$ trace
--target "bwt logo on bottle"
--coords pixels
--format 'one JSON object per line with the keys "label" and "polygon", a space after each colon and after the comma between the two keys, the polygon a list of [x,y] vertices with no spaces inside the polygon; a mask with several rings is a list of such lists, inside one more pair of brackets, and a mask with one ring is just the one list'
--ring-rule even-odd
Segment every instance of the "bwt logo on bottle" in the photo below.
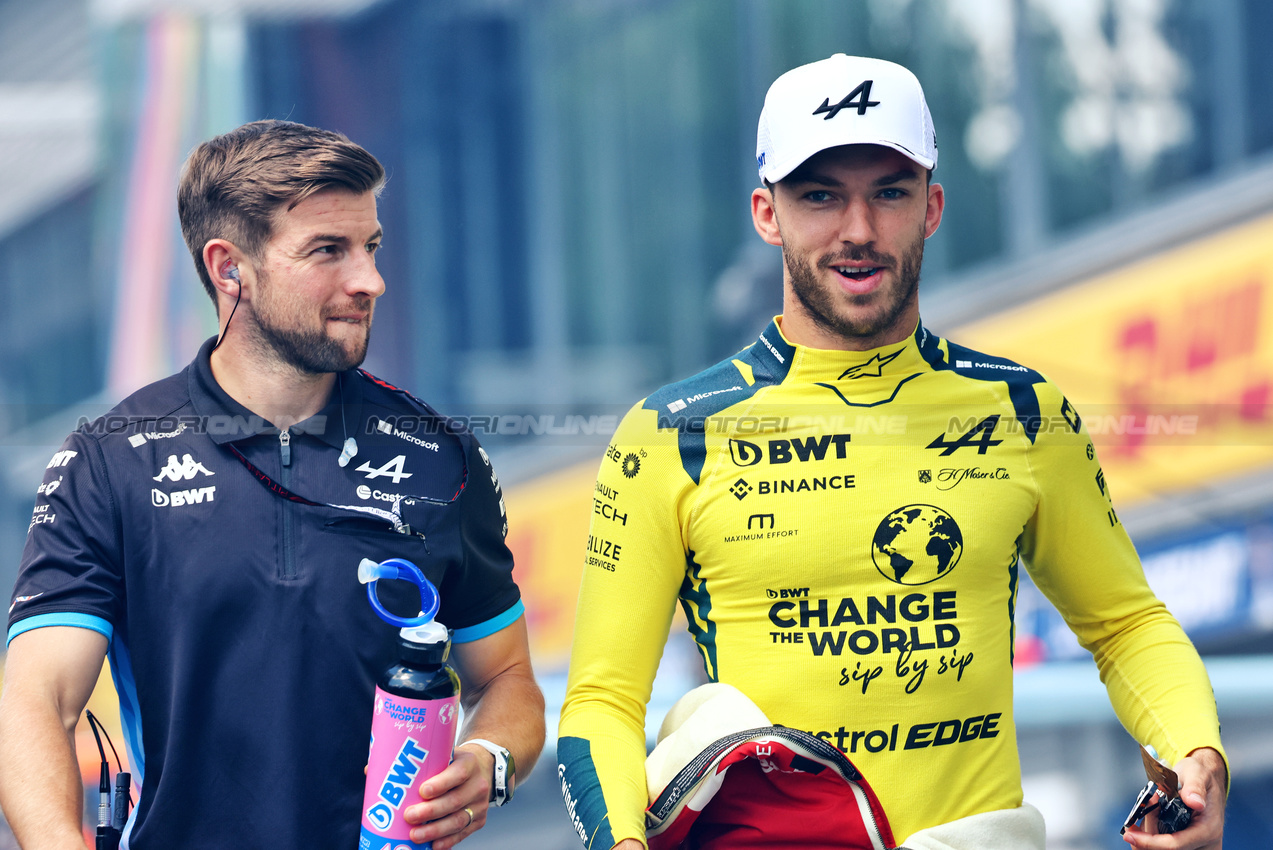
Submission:
{"label": "bwt logo on bottle", "polygon": [[394,815],[428,755],[428,751],[421,748],[414,739],[406,738],[379,792],[380,801],[371,806],[366,812],[367,818],[374,827],[383,832],[388,830],[393,823]]}

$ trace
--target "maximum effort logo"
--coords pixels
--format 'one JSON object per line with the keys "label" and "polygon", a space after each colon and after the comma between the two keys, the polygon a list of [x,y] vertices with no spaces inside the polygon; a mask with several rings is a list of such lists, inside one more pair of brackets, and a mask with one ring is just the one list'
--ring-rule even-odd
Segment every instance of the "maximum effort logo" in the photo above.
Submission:
{"label": "maximum effort logo", "polygon": [[877,570],[889,580],[899,584],[912,586],[927,584],[947,574],[954,569],[961,557],[963,549],[962,532],[952,516],[941,508],[924,504],[912,504],[893,510],[880,522],[873,537],[871,555]]}

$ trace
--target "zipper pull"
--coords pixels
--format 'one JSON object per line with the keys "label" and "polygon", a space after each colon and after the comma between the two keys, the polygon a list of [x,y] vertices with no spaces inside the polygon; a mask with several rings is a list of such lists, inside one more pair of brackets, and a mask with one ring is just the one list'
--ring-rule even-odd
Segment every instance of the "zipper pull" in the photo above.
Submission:
{"label": "zipper pull", "polygon": [[284,467],[290,466],[291,457],[290,438],[290,432],[287,428],[281,430],[279,436],[281,452],[281,460]]}

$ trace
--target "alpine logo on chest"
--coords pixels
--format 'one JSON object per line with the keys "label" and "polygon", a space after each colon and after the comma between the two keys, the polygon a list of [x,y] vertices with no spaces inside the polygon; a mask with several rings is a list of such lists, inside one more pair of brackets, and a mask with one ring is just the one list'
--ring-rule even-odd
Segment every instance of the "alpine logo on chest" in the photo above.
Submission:
{"label": "alpine logo on chest", "polygon": [[412,477],[412,473],[406,472],[405,467],[406,455],[398,455],[379,467],[372,467],[370,461],[366,461],[355,470],[364,473],[367,479],[373,479],[383,477],[390,477],[395,484],[400,483],[403,479]]}

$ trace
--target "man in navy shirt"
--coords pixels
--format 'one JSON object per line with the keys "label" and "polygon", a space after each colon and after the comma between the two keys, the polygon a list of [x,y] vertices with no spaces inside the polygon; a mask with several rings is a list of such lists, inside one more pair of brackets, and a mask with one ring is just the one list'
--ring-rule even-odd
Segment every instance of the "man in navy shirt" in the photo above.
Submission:
{"label": "man in navy shirt", "polygon": [[[23,848],[81,848],[82,793],[72,733],[108,654],[139,797],[121,844],[127,848],[356,847],[375,678],[396,659],[396,630],[377,619],[355,574],[361,559],[406,558],[419,566],[441,591],[440,621],[452,629],[467,720],[452,765],[421,787],[421,798],[405,811],[416,841],[449,848],[484,825],[489,805],[506,802],[543,747],[543,701],[532,674],[520,593],[512,579],[502,495],[488,459],[471,434],[411,396],[357,368],[365,356],[375,300],[385,288],[374,261],[382,237],[375,204],[385,173],[371,154],[337,134],[286,122],[254,122],[199,146],[186,164],[179,193],[181,225],[201,279],[218,310],[220,332],[184,371],[137,391],[104,417],[75,431],[50,461],[39,490],[9,617],[5,688],[0,701],[0,803]],[[381,601],[404,616],[417,613],[413,588],[384,588]]]}

